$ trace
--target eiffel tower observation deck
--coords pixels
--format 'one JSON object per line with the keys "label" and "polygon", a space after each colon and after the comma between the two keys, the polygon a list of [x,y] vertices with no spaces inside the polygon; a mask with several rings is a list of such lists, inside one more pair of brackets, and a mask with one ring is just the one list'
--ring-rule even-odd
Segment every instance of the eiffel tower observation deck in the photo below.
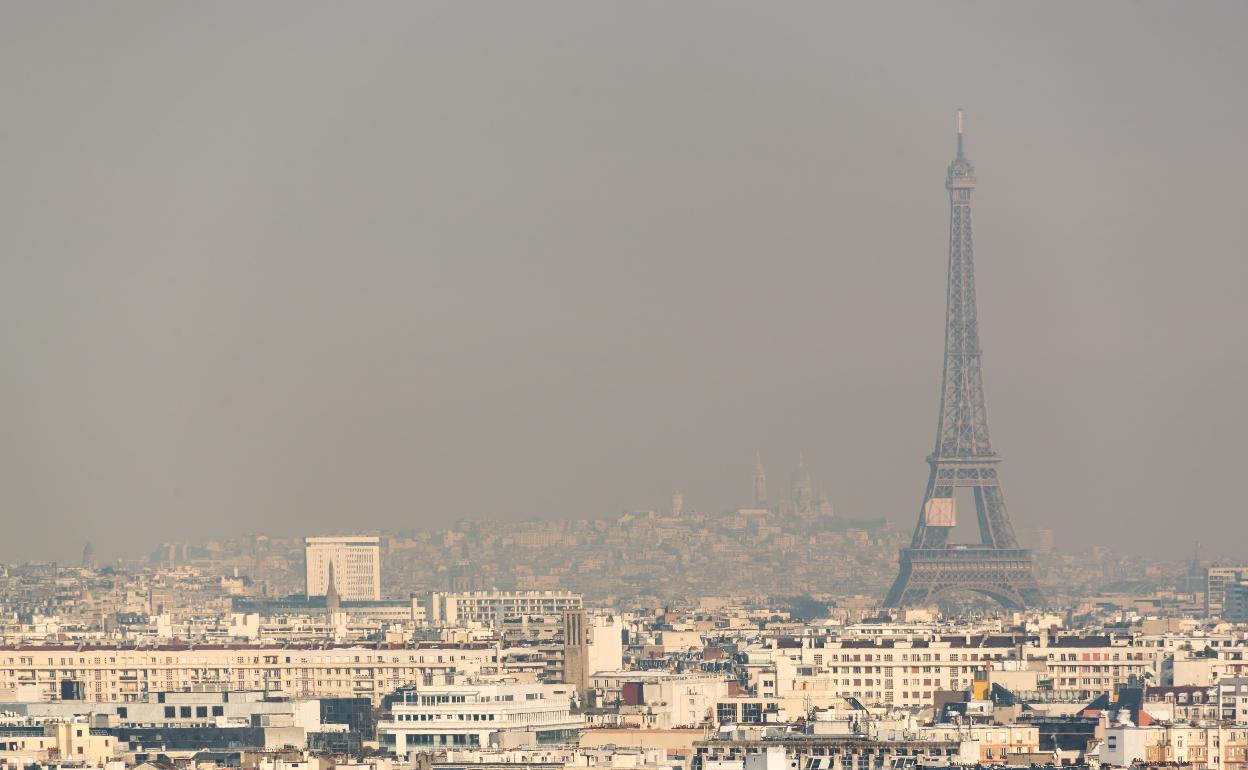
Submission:
{"label": "eiffel tower observation deck", "polygon": [[[927,458],[930,474],[912,543],[900,553],[900,571],[884,602],[887,607],[926,605],[953,591],[973,591],[990,597],[1010,609],[1041,605],[1043,598],[1035,578],[1033,553],[1020,547],[1007,510],[998,467],[1000,459],[991,446],[983,389],[974,275],[972,216],[972,195],[976,185],[974,169],[964,154],[963,114],[957,113],[957,152],[947,172],[946,185],[950,198],[949,268],[944,363],[939,421],[934,452]],[[981,543],[964,545],[947,542],[957,520],[955,489],[972,488]]]}

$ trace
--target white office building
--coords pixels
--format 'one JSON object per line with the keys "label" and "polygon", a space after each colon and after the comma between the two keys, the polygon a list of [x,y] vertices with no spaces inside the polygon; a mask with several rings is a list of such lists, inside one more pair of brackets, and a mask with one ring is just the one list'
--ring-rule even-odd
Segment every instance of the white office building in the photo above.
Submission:
{"label": "white office building", "polygon": [[306,572],[305,576],[306,596],[325,596],[328,589],[331,566],[336,590],[341,600],[350,601],[373,601],[381,599],[380,539],[375,536],[348,536],[344,537],[306,537],[305,542]]}
{"label": "white office building", "polygon": [[439,747],[509,747],[567,742],[576,736],[584,723],[581,717],[571,713],[570,687],[560,685],[502,682],[425,687],[401,692],[402,700],[393,704],[391,720],[378,723],[378,739],[383,747],[401,756],[410,751]]}
{"label": "white office building", "polygon": [[567,610],[579,609],[583,607],[582,595],[559,591],[476,591],[472,592],[431,592],[428,602],[428,613],[429,622],[436,625],[455,626],[476,623],[489,627],[495,627],[506,619],[537,616],[557,616]]}

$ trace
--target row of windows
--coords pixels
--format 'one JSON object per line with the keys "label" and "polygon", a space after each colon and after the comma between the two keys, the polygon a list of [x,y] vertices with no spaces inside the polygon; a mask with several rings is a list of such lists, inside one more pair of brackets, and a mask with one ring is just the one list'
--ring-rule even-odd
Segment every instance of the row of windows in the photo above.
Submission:
{"label": "row of windows", "polygon": [[441,714],[420,713],[418,714],[399,714],[395,715],[397,721],[440,721],[444,720],[449,721],[457,719],[460,721],[495,721],[496,715],[492,713],[486,714],[475,713]]}
{"label": "row of windows", "polygon": [[1048,660],[1069,661],[1076,661],[1080,660],[1089,661],[1117,661],[1121,660],[1134,661],[1145,661],[1145,653],[1134,653],[1128,652],[1121,654],[1127,656],[1123,659],[1118,652],[1108,653],[1092,652],[1094,653],[1082,653],[1082,657],[1077,653],[1058,653],[1055,659],[1055,653],[1048,653]]}
{"label": "row of windows", "polygon": [[[921,666],[830,666],[825,669],[828,673],[882,673],[886,670],[890,672],[929,673],[941,673],[947,670],[951,673],[956,673],[960,670],[964,673],[969,673],[979,668],[974,666],[954,666],[929,665]],[[813,676],[817,670],[813,667],[799,667],[797,670],[799,675],[806,676]]]}
{"label": "row of windows", "polygon": [[[191,718],[194,709],[194,716],[200,718],[207,718],[211,712],[211,716],[215,717],[224,716],[224,711],[223,706],[216,705],[211,707],[205,706],[165,706],[163,715],[167,718]],[[127,709],[123,707],[118,709],[118,715],[123,718],[127,718]]]}
{"label": "row of windows", "polygon": [[[862,653],[846,654],[832,654],[826,657],[831,661],[854,662],[868,662],[873,661],[894,662],[894,655],[890,653],[882,654]],[[965,661],[996,660],[1005,658],[1005,652],[997,653],[953,653],[949,653],[946,659],[951,662]],[[902,653],[898,657],[901,662],[923,662],[942,661],[942,653]],[[825,655],[817,653],[813,655],[815,664],[822,664]]]}
{"label": "row of windows", "polygon": [[[228,661],[194,661],[165,659],[170,668],[160,670],[185,670],[189,671],[215,669],[222,670],[246,670],[256,668],[260,663],[247,664],[247,661],[239,660],[237,666]],[[470,658],[466,655],[429,655],[429,660],[423,655],[411,655],[405,663],[412,664],[457,663],[457,661],[478,661],[478,663],[498,663],[496,658]],[[310,664],[300,659],[301,669],[315,669],[325,671],[332,670],[334,674],[343,673],[371,674],[373,669],[355,669],[329,668],[324,661],[314,661]],[[77,674],[85,675],[87,670],[108,671],[112,674],[128,675],[142,669],[119,668],[101,669],[93,668],[101,663],[87,664],[85,660],[80,660],[79,665],[91,667],[86,669],[77,669]],[[46,664],[21,663],[16,665],[32,666],[24,672],[31,674],[38,670],[44,673],[56,673],[56,664],[50,662]],[[144,665],[141,661],[126,661],[121,664]],[[60,665],[74,665],[74,661],[62,659]],[[376,662],[388,669],[387,661],[379,660]],[[264,662],[268,665],[279,665],[276,660]],[[155,659],[146,665],[160,665]],[[116,660],[110,660],[106,665],[116,665]],[[297,665],[287,658],[286,664]],[[206,667],[194,663],[211,664]],[[9,676],[17,669],[9,669]],[[396,657],[391,663],[400,663]],[[64,669],[71,672],[76,669]],[[366,663],[374,663],[371,659]],[[11,659],[9,665],[13,665]],[[0,674],[5,672],[1,669]]]}
{"label": "row of windows", "polygon": [[479,737],[475,734],[464,735],[460,734],[446,735],[422,734],[406,735],[406,744],[411,745],[434,745],[479,746]]}
{"label": "row of windows", "polygon": [[[60,671],[61,677],[86,676],[92,672],[98,677],[106,671],[111,675],[124,677],[145,676],[158,676],[162,671],[170,676],[177,670],[184,670],[189,672],[202,671],[227,676],[232,672],[243,678],[249,670],[253,676],[259,676],[261,671],[267,677],[278,676],[284,672],[290,676],[295,669],[254,669],[250,667],[237,668],[226,668],[142,669],[64,669]],[[302,671],[315,671],[322,675],[351,675],[369,677],[374,676],[374,668],[330,668],[318,667],[314,669],[298,669]],[[57,676],[57,668],[46,670],[40,670],[36,673]],[[416,668],[387,669],[384,671],[416,671]],[[36,670],[25,670],[24,675],[33,675]],[[14,670],[9,670],[11,676]]]}
{"label": "row of windows", "polygon": [[[384,655],[363,655],[321,656],[312,660],[305,656],[298,656],[297,662],[294,656],[263,656],[236,656],[233,661],[198,657],[189,659],[178,656],[164,656],[163,663],[167,665],[184,666],[198,664],[228,664],[232,662],[245,665],[260,665],[263,657],[263,664],[278,664],[281,657],[287,665],[293,662],[321,665],[333,662],[352,663],[399,663],[401,656],[391,655],[388,661]],[[496,656],[491,652],[478,655],[448,653],[443,655],[407,655],[407,662],[446,662],[461,660],[488,660],[496,663]],[[47,657],[45,662],[36,663],[33,657],[26,656],[17,658],[9,657],[6,662],[10,666],[69,666],[74,665],[74,658],[70,657]],[[117,665],[118,657],[78,657],[76,665]],[[152,656],[145,661],[123,658],[122,665],[144,664],[160,665],[160,658]]]}

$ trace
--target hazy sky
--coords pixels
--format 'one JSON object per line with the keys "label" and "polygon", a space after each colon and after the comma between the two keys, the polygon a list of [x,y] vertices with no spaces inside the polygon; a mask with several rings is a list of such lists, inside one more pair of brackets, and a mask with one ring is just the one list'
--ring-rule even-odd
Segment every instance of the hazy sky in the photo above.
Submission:
{"label": "hazy sky", "polygon": [[1,559],[74,558],[89,538],[103,560],[144,552],[164,540],[217,538],[248,531],[303,533],[448,524],[463,517],[594,517],[665,505],[675,488],[702,511],[748,503],[753,450],[761,447],[777,491],[803,449],[839,512],[914,522],[936,428],[947,259],[945,168],[953,152],[953,109],[967,109],[967,152],[977,169],[976,258],[989,417],[1016,526],[1055,528],[1059,545],[1098,542],[1154,554],[1187,553],[1198,538],[1210,555],[1247,558],[1243,484],[1248,382],[1247,3],[998,3],[454,2],[441,3],[6,3],[0,6],[0,383],[5,408],[0,449]]}

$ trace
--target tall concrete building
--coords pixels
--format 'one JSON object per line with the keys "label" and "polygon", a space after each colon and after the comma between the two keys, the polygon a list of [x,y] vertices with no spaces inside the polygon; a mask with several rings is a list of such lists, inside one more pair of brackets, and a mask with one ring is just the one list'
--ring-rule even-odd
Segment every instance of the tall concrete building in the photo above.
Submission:
{"label": "tall concrete building", "polygon": [[1226,608],[1226,603],[1228,588],[1240,581],[1242,575],[1248,575],[1248,565],[1215,565],[1208,567],[1206,571],[1205,600],[1205,612],[1207,617],[1221,616]]}
{"label": "tall concrete building", "polygon": [[564,683],[575,685],[581,703],[585,704],[591,677],[598,672],[617,670],[623,663],[623,622],[619,615],[590,615],[582,608],[562,611]]}
{"label": "tall concrete building", "polygon": [[380,572],[380,539],[375,536],[348,536],[344,537],[305,537],[305,555],[306,559],[305,588],[306,596],[325,596],[329,588],[331,565],[334,583],[340,598],[346,601],[377,600],[381,599]]}

